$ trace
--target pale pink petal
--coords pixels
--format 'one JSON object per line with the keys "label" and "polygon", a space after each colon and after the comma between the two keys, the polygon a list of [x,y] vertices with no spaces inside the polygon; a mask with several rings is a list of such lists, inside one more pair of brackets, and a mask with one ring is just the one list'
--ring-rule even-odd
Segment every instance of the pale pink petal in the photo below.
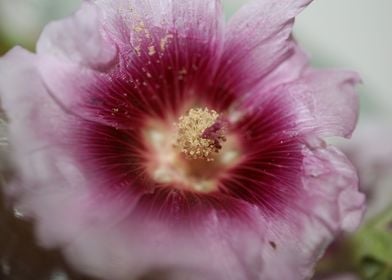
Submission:
{"label": "pale pink petal", "polygon": [[[0,91],[2,104],[7,113],[9,121],[8,136],[13,154],[13,163],[18,166],[17,180],[10,189],[6,189],[11,193],[20,192],[38,193],[42,190],[47,190],[48,186],[54,190],[67,184],[59,179],[63,176],[67,177],[74,169],[65,157],[61,159],[60,147],[64,144],[60,141],[69,133],[62,124],[67,117],[47,93],[38,73],[37,65],[38,57],[23,49],[16,47],[3,57],[0,63]],[[75,172],[72,177],[76,180],[77,176]]]}
{"label": "pale pink petal", "polygon": [[[212,79],[220,57],[223,45],[222,37],[223,17],[220,1],[184,1],[179,4],[174,4],[169,1],[116,1],[114,6],[112,1],[101,0],[93,3],[87,2],[74,17],[48,26],[48,32],[44,32],[38,45],[40,57],[39,70],[48,93],[65,111],[76,116],[89,119],[89,112],[85,110],[78,110],[81,101],[86,101],[90,96],[91,88],[95,86],[93,90],[99,91],[99,80],[105,80],[116,79],[115,75],[126,75],[122,79],[134,84],[139,83],[155,91],[164,87],[161,76],[174,75],[178,72],[179,79],[189,80],[195,77],[206,82]],[[118,69],[106,69],[106,76],[91,69],[92,65],[87,63],[81,65],[73,63],[83,57],[87,59],[99,49],[94,46],[102,47],[107,46],[110,50],[114,46],[118,51],[115,60]],[[77,38],[62,37],[64,30],[71,27],[75,30],[96,31],[98,38],[105,38],[102,44],[91,42],[91,46],[95,52],[90,52],[86,46],[77,43],[86,41],[83,37],[91,38],[90,34],[76,31]],[[69,48],[62,49],[65,53],[74,54],[78,57],[70,61],[61,60],[61,57],[50,55],[57,50],[50,48],[55,38],[58,46],[76,46],[87,53],[82,53],[75,49]],[[179,90],[176,84],[172,88],[166,90],[172,95]],[[103,69],[95,67],[97,71]],[[86,14],[87,18],[82,17]]]}
{"label": "pale pink petal", "polygon": [[[44,213],[48,212],[57,213],[57,207],[53,207],[52,211],[47,211],[48,204],[56,201],[49,199],[53,194],[59,195],[59,188],[69,193],[70,187],[64,179],[66,173],[76,179],[76,173],[70,174],[66,171],[71,166],[64,160],[59,162],[59,154],[57,147],[53,147],[53,141],[61,130],[58,120],[63,117],[57,106],[46,93],[36,68],[37,57],[20,48],[15,48],[6,55],[0,62],[1,73],[0,78],[0,91],[2,103],[10,121],[9,125],[8,138],[11,143],[13,152],[13,164],[18,166],[17,179],[4,190],[11,196],[18,199],[17,207],[20,212],[31,217],[41,217],[40,212]],[[46,233],[43,240],[51,244],[53,239],[46,239]],[[37,219],[46,224],[45,219]],[[26,82],[20,84],[21,79]],[[50,113],[50,119],[47,118]]]}
{"label": "pale pink petal", "polygon": [[[312,268],[330,243],[344,230],[350,231],[358,226],[364,211],[364,196],[357,191],[358,183],[355,171],[352,166],[341,152],[331,147],[326,148],[321,147],[310,150],[305,150],[303,189],[303,196],[296,202],[298,210],[292,210],[290,222],[278,220],[271,222],[271,228],[264,237],[269,240],[270,248],[266,247],[262,250],[264,263],[261,279],[309,279],[313,273]],[[345,199],[348,195],[352,200]],[[277,271],[276,267],[281,267]]]}
{"label": "pale pink petal", "polygon": [[225,46],[219,78],[232,87],[237,90],[246,91],[251,87],[262,82],[262,79],[292,55],[293,44],[290,39],[295,16],[309,4],[312,0],[290,0],[274,1],[263,0],[259,1],[252,1],[246,4],[230,19],[226,33],[225,42]]}
{"label": "pale pink petal", "polygon": [[331,146],[329,147],[314,147],[304,152],[306,156],[304,162],[305,177],[304,182],[305,194],[303,202],[304,211],[308,211],[306,208],[314,209],[314,216],[319,222],[333,233],[339,232],[340,230],[347,231],[353,231],[358,227],[364,213],[365,207],[365,196],[357,190],[359,186],[357,174],[355,169],[343,153]]}
{"label": "pale pink petal", "polygon": [[[260,273],[260,279],[310,279],[313,274],[313,267],[328,246],[342,230],[352,230],[358,226],[364,211],[364,196],[357,191],[358,183],[355,171],[352,166],[341,152],[331,147],[326,148],[320,147],[305,150],[303,187],[301,191],[302,195],[298,200],[294,202],[297,206],[283,218],[272,218],[270,222],[264,221],[262,235],[264,243],[260,251],[262,255],[262,269]],[[352,200],[345,199],[348,195]]]}
{"label": "pale pink petal", "polygon": [[271,90],[278,86],[294,81],[300,78],[309,67],[309,57],[301,48],[297,43],[293,41],[292,43],[293,47],[291,51],[291,55],[283,62],[266,76],[263,80],[257,87],[258,91],[262,94]]}
{"label": "pale pink petal", "polygon": [[[184,39],[195,39],[201,43],[205,44],[215,51],[218,59],[220,55],[223,44],[222,40],[224,19],[222,6],[219,0],[201,0],[197,1],[187,0],[174,2],[169,0],[156,1],[152,0],[141,1],[133,0],[99,0],[94,2],[100,7],[105,19],[105,29],[109,36],[117,45],[120,50],[126,49],[131,47],[138,50],[145,41],[146,45],[155,46],[155,52],[159,52],[173,39],[172,35],[175,33],[179,40]],[[190,48],[185,44],[178,43],[177,48]],[[149,50],[141,50],[144,52],[149,52]],[[158,41],[158,46],[154,45]]]}
{"label": "pale pink petal", "polygon": [[[17,148],[15,152],[22,154],[26,154],[43,147],[51,140],[45,136],[55,137],[49,133],[50,129],[49,124],[55,124],[63,116],[63,112],[59,111],[56,105],[46,92],[45,88],[38,73],[37,65],[38,57],[23,49],[16,47],[1,59],[0,71],[0,91],[2,104],[10,121],[9,130],[11,141]],[[48,112],[52,117],[49,121],[47,118]],[[42,143],[35,141],[41,137]],[[26,139],[30,140],[25,143]]]}
{"label": "pale pink petal", "polygon": [[298,101],[299,108],[303,109],[303,117],[298,121],[303,123],[304,127],[315,132],[321,136],[337,136],[350,137],[355,127],[358,117],[359,99],[354,87],[360,82],[359,76],[355,73],[346,71],[332,70],[308,70],[301,79],[286,85],[281,90],[282,94],[289,94],[294,100]]}
{"label": "pale pink petal", "polygon": [[[110,227],[105,223],[95,223],[91,228],[85,225],[80,228],[79,236],[64,246],[65,251],[74,265],[90,274],[109,279],[138,279],[143,276],[149,275],[155,272],[163,279],[182,279],[186,275],[188,279],[198,279],[219,280],[257,279],[263,265],[261,254],[262,237],[260,233],[247,228],[242,224],[236,224],[216,213],[205,218],[204,226],[180,230],[168,227],[161,222],[149,221],[141,221],[137,224],[132,222],[114,223]],[[85,270],[91,267],[91,271]]]}
{"label": "pale pink petal", "polygon": [[109,66],[113,63],[117,52],[115,46],[109,42],[101,30],[102,26],[99,15],[99,11],[97,7],[91,3],[86,1],[82,5],[80,9],[71,17],[66,19],[50,23],[46,26],[37,44],[37,53],[40,55],[52,55],[61,60],[70,60],[71,62],[98,69]]}
{"label": "pale pink petal", "polygon": [[[47,246],[57,246],[66,241],[65,237],[69,238],[75,234],[74,228],[79,224],[79,216],[83,219],[83,213],[87,214],[83,206],[91,198],[88,193],[91,181],[86,179],[79,169],[79,163],[72,156],[69,139],[70,129],[66,124],[70,121],[76,121],[73,117],[66,114],[50,96],[39,75],[37,67],[39,61],[38,57],[20,48],[16,47],[0,60],[0,91],[2,104],[7,113],[9,121],[8,134],[13,156],[13,164],[18,167],[15,180],[4,189],[10,196],[17,199],[16,206],[21,213],[36,219],[41,243]],[[56,224],[66,225],[66,228]]]}
{"label": "pale pink petal", "polygon": [[372,218],[386,209],[392,202],[392,189],[391,185],[392,177],[392,131],[390,122],[384,118],[371,116],[368,116],[360,121],[351,141],[339,141],[338,145],[348,156],[358,170],[360,181],[360,189],[368,195],[368,203],[369,207],[367,213],[367,218]]}
{"label": "pale pink petal", "polygon": [[98,78],[104,74],[87,67],[82,67],[79,65],[66,61],[62,61],[50,56],[46,56],[42,55],[37,57],[38,62],[36,68],[44,86],[46,95],[53,100],[52,102],[56,103],[59,109],[69,116],[69,119],[73,117],[98,121],[97,117],[92,119],[88,110],[81,108],[81,103],[90,97],[88,88],[97,83]]}

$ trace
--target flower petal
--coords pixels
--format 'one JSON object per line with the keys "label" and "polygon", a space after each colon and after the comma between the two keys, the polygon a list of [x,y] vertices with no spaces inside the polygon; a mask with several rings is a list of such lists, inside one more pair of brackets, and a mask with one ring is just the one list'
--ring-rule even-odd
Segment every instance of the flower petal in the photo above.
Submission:
{"label": "flower petal", "polygon": [[[266,232],[265,239],[269,240],[272,248],[263,251],[264,267],[261,279],[309,279],[313,273],[312,269],[327,247],[342,230],[352,231],[358,226],[364,212],[364,195],[358,192],[358,180],[354,169],[343,153],[332,147],[319,147],[305,150],[304,173],[302,196],[296,201],[297,209],[293,208],[292,213],[286,219],[271,221],[272,228]],[[284,268],[277,271],[276,267]]]}
{"label": "flower petal", "polygon": [[[16,47],[0,60],[0,91],[2,104],[9,120],[8,136],[13,148],[14,163],[18,166],[18,180],[11,192],[27,191],[33,193],[40,189],[45,189],[48,184],[62,184],[58,179],[58,175],[69,171],[66,160],[58,161],[60,157],[60,147],[65,144],[62,140],[66,138],[69,132],[64,125],[64,120],[68,118],[48,94],[40,78],[37,67],[38,57],[23,49]],[[76,173],[72,177],[77,178]],[[20,82],[21,78],[24,82]]]}
{"label": "flower petal", "polygon": [[201,274],[205,280],[218,280],[257,279],[262,266],[260,250],[261,237],[254,231],[245,228],[241,225],[233,223],[218,215],[214,214],[206,217],[202,228],[192,228],[179,230],[175,227],[167,227],[167,225],[149,220],[141,221],[137,224],[118,224],[114,227],[104,227],[100,225],[90,229],[80,228],[80,237],[67,244],[66,251],[73,263],[82,269],[91,268],[90,274],[109,279],[138,279],[159,271],[159,279],[185,279],[200,279]]}
{"label": "flower petal", "polygon": [[253,1],[245,5],[230,20],[226,34],[222,68],[219,74],[219,78],[223,80],[225,84],[229,85],[238,91],[246,91],[256,83],[260,83],[262,79],[292,55],[292,51],[293,45],[290,39],[294,18],[312,0],[302,0],[298,1],[292,0],[274,1],[263,0],[259,1]]}
{"label": "flower petal", "polygon": [[[222,39],[223,33],[222,29],[224,21],[223,9],[219,0],[202,0],[198,1],[186,0],[178,2],[167,0],[158,1],[152,0],[143,1],[131,0],[119,0],[113,1],[103,0],[99,0],[94,2],[100,7],[105,18],[105,29],[109,35],[117,44],[120,49],[127,46],[130,42],[136,49],[140,44],[140,40],[154,40],[156,35],[153,29],[161,29],[162,36],[159,40],[162,47],[170,38],[164,35],[176,34],[181,38],[195,38],[208,44],[219,53],[222,46]],[[181,45],[178,47],[186,47],[186,45]]]}
{"label": "flower petal", "polygon": [[[173,108],[177,108],[178,100],[186,99],[193,100],[192,94],[196,91],[208,96],[206,86],[211,82],[220,57],[223,44],[222,35],[223,16],[220,1],[186,1],[175,5],[169,1],[118,1],[114,2],[102,0],[94,2],[97,6],[86,4],[80,14],[98,14],[104,16],[102,35],[116,45],[118,52],[116,68],[106,70],[106,76],[85,67],[62,61],[55,57],[46,55],[44,51],[49,49],[41,48],[40,57],[42,61],[39,68],[43,80],[50,93],[65,109],[74,114],[85,118],[90,113],[86,108],[79,110],[81,101],[90,105],[92,98],[97,102],[97,96],[107,99],[114,97],[123,104],[125,98],[123,93],[136,100],[135,96],[144,95],[140,99],[149,99],[143,104],[139,104],[137,110],[154,110],[154,114],[162,114],[163,107],[170,103]],[[75,19],[70,19],[56,25],[59,30],[66,29],[68,25],[72,24],[74,28],[83,28],[83,24]],[[132,93],[124,93],[124,88],[128,89]],[[202,89],[194,90],[201,85]],[[95,10],[98,6],[100,14]]]}
{"label": "flower petal", "polygon": [[359,124],[355,131],[353,138],[349,141],[342,141],[337,144],[348,156],[358,170],[360,181],[360,189],[368,195],[368,209],[366,214],[367,218],[371,218],[380,213],[392,204],[392,189],[390,183],[392,179],[392,145],[389,144],[392,142],[392,132],[390,122],[382,117],[366,116]]}
{"label": "flower petal", "polygon": [[56,201],[55,197],[62,197],[63,200],[73,192],[83,197],[83,189],[87,189],[87,185],[78,169],[79,164],[72,159],[69,138],[70,131],[66,124],[76,120],[71,116],[67,115],[49,95],[40,77],[37,65],[39,61],[38,57],[19,47],[15,47],[0,60],[0,91],[2,104],[9,120],[8,135],[12,148],[14,164],[18,167],[16,177],[8,191],[13,195],[17,195],[23,209],[28,209],[31,215],[36,216],[41,212],[55,213],[54,207],[47,207]]}
{"label": "flower petal", "polygon": [[89,2],[83,2],[81,7],[72,17],[51,23],[46,26],[37,44],[37,53],[40,55],[53,55],[60,59],[70,60],[75,63],[94,68],[100,69],[111,65],[116,55],[116,49],[103,35],[101,29],[101,25],[98,8]]}
{"label": "flower petal", "polygon": [[[34,140],[39,133],[43,135],[47,136],[48,128],[42,123],[47,123],[47,112],[50,112],[53,121],[62,114],[46,92],[37,70],[37,57],[25,50],[18,47],[15,47],[0,60],[0,91],[2,104],[11,123],[9,127],[10,131],[11,142],[19,148],[15,152],[27,153],[40,148],[45,144],[38,144]],[[25,143],[26,139],[32,140]]]}
{"label": "flower petal", "polygon": [[305,72],[309,67],[309,57],[301,48],[297,43],[293,41],[292,44],[291,55],[283,62],[264,78],[257,88],[260,93],[264,93],[269,91],[277,87],[277,86],[281,86],[287,83],[292,82],[300,78]]}
{"label": "flower petal", "polygon": [[330,70],[309,70],[301,79],[285,86],[281,93],[287,92],[298,102],[306,107],[307,116],[304,115],[300,121],[304,122],[305,127],[316,132],[321,136],[337,136],[350,137],[356,125],[358,117],[359,99],[354,87],[360,82],[359,76],[355,73],[346,71]]}
{"label": "flower petal", "polygon": [[[15,196],[18,201],[16,206],[23,214],[37,218],[42,223],[49,224],[46,220],[41,218],[42,213],[51,213],[56,216],[59,212],[56,205],[49,209],[48,205],[56,201],[55,197],[60,193],[64,202],[64,192],[68,193],[73,189],[66,178],[73,178],[74,182],[80,177],[71,164],[54,143],[59,144],[59,140],[66,135],[60,124],[60,120],[64,117],[63,113],[48,95],[40,79],[36,66],[38,60],[36,56],[20,48],[16,47],[0,60],[0,91],[2,103],[6,111],[9,122],[8,136],[13,148],[13,163],[19,166],[14,181],[4,190],[11,196]],[[44,238],[48,235],[46,229],[41,240],[51,244],[53,239],[67,234],[68,230],[64,230],[58,235],[53,235],[50,239]],[[56,231],[54,227],[49,232]],[[79,209],[74,207],[69,209]],[[24,82],[20,82],[21,78]]]}
{"label": "flower petal", "polygon": [[305,177],[304,186],[306,195],[304,198],[304,205],[315,210],[315,217],[325,226],[333,232],[338,230],[353,231],[358,227],[365,209],[365,196],[357,190],[359,186],[357,173],[355,169],[343,153],[331,146],[326,148],[320,147],[305,151],[306,156],[304,162]]}

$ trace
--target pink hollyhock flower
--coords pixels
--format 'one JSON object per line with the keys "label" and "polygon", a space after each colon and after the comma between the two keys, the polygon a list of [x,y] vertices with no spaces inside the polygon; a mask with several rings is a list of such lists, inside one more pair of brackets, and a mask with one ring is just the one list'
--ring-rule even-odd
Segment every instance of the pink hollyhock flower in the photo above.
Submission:
{"label": "pink hollyhock flower", "polygon": [[0,88],[3,105],[9,119],[9,136],[17,175],[6,190],[15,199],[18,210],[35,219],[38,237],[44,247],[61,247],[71,263],[84,272],[104,279],[136,279],[145,275],[158,275],[161,279],[306,279],[312,275],[313,265],[336,235],[343,230],[355,230],[363,213],[364,197],[357,190],[357,175],[351,164],[341,152],[323,142],[322,138],[330,136],[350,136],[356,123],[358,103],[354,88],[360,78],[353,72],[310,69],[307,59],[291,36],[294,18],[311,0],[253,1],[246,5],[225,25],[219,0],[158,1],[98,0],[84,2],[80,10],[71,18],[47,25],[39,41],[36,55],[16,47],[0,61]]}

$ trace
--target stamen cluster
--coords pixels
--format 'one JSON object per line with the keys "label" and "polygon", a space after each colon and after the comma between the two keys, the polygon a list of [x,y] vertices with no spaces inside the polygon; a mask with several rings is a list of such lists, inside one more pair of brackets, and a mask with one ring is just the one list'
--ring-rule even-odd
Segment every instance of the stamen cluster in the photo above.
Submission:
{"label": "stamen cluster", "polygon": [[177,131],[177,137],[175,146],[189,159],[203,159],[209,161],[213,161],[213,154],[218,152],[222,147],[220,142],[225,141],[223,125],[219,125],[219,115],[216,111],[205,108],[192,108],[185,116],[181,116],[178,123],[176,123]]}

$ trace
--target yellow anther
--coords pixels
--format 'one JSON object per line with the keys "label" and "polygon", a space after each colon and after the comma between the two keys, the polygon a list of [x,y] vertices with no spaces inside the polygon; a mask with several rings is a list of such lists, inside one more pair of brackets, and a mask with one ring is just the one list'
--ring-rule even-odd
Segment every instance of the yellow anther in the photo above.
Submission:
{"label": "yellow anther", "polygon": [[[176,147],[189,159],[203,159],[209,161],[213,161],[213,154],[218,152],[221,148],[220,142],[225,141],[224,132],[224,127],[219,121],[219,115],[216,111],[205,108],[192,108],[185,116],[181,116],[178,123],[176,123],[177,131]],[[214,130],[210,133],[208,129]]]}

